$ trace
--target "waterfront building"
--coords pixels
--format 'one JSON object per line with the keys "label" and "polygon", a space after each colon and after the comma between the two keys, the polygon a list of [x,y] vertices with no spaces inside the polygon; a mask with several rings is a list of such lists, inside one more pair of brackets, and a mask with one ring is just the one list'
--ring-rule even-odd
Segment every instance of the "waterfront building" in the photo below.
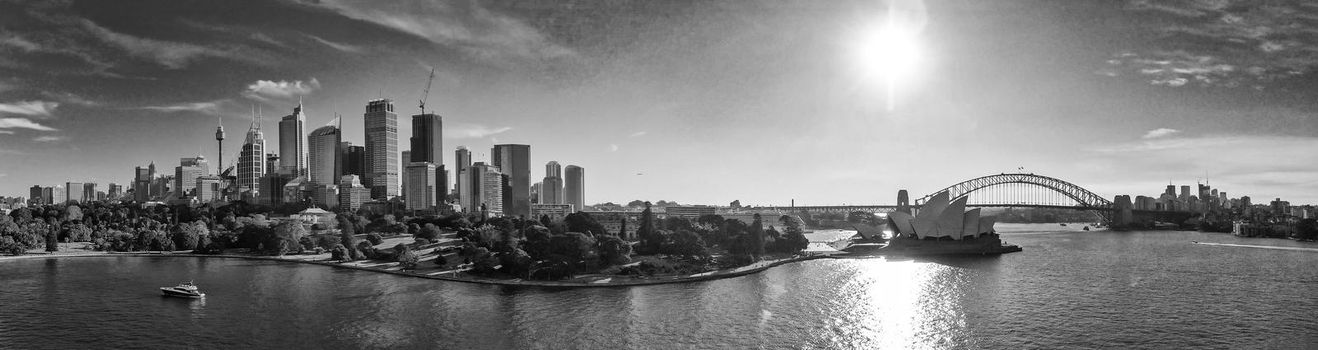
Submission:
{"label": "waterfront building", "polygon": [[399,156],[397,134],[397,118],[391,99],[376,99],[368,101],[364,115],[365,132],[366,172],[366,186],[371,188],[372,198],[385,200],[399,195]]}
{"label": "waterfront building", "polygon": [[282,118],[278,124],[279,134],[279,143],[280,165],[279,172],[296,176],[307,176],[307,146],[305,136],[305,117],[301,101],[293,110],[293,113]]}
{"label": "waterfront building", "polygon": [[199,203],[206,203],[222,200],[222,194],[221,177],[213,175],[205,175],[195,178],[195,197]]}
{"label": "waterfront building", "polygon": [[61,199],[61,203],[84,203],[87,201],[84,195],[84,184],[77,182],[66,182],[65,190],[65,197]]}
{"label": "waterfront building", "polygon": [[339,205],[338,209],[341,211],[354,212],[366,202],[370,200],[370,190],[362,184],[358,175],[346,175],[342,176],[339,186]]}
{"label": "waterfront building", "polygon": [[41,185],[33,185],[29,190],[29,203],[32,205],[44,205],[49,203],[43,202],[42,195],[43,191]]}
{"label": "waterfront building", "polygon": [[342,154],[341,161],[342,175],[356,175],[359,177],[365,177],[365,146],[354,145],[350,142],[341,142],[340,149]]}
{"label": "waterfront building", "polygon": [[437,199],[438,192],[435,187],[437,183],[437,168],[434,163],[426,162],[411,162],[406,169],[407,181],[408,186],[405,190],[405,201],[407,210],[429,210],[436,206],[439,202]]}
{"label": "waterfront building", "polygon": [[541,181],[542,186],[539,192],[540,195],[539,202],[545,204],[564,204],[564,190],[562,174],[562,168],[557,161],[551,161],[546,164],[546,177]]}
{"label": "waterfront building", "polygon": [[[569,214],[573,213],[574,211],[572,206],[568,204],[531,204],[531,214],[527,219],[538,220],[543,216],[548,216],[553,221],[561,221]],[[600,232],[595,232],[596,235],[605,234]]]}
{"label": "waterfront building", "polygon": [[704,205],[695,205],[693,206],[670,206],[662,208],[665,214],[669,217],[677,217],[691,219],[696,219],[704,215],[715,215],[717,207]]}
{"label": "waterfront building", "polygon": [[502,194],[504,198],[503,209],[504,214],[511,216],[529,216],[530,158],[530,146],[521,144],[500,144],[493,146],[491,154],[491,164],[499,168],[502,174],[508,177],[506,193]]}
{"label": "waterfront building", "polygon": [[118,200],[122,199],[123,195],[123,186],[115,183],[110,183],[108,186],[107,196],[109,200]]}
{"label": "waterfront building", "polygon": [[180,158],[180,165],[175,168],[175,183],[174,187],[177,192],[176,198],[184,198],[190,195],[195,195],[196,189],[196,179],[201,176],[209,174],[209,168],[208,164],[203,156],[198,155],[197,157]]}
{"label": "waterfront building", "polygon": [[267,173],[265,154],[265,144],[264,135],[260,128],[260,115],[254,115],[238,158],[236,190],[237,196],[245,196],[248,191],[259,198],[260,195],[259,186],[261,177]]}
{"label": "waterfront building", "polygon": [[565,169],[564,187],[563,194],[564,199],[563,203],[572,205],[575,210],[582,210],[585,208],[584,185],[584,168],[574,165],[568,165]]}
{"label": "waterfront building", "polygon": [[340,160],[341,152],[339,148],[341,144],[341,133],[338,127],[333,125],[329,125],[313,130],[308,137],[309,150],[308,173],[310,182],[319,185],[336,185],[341,175]]}
{"label": "waterfront building", "polygon": [[457,146],[455,153],[455,192],[458,198],[459,205],[465,207],[465,203],[469,203],[470,189],[470,178],[466,176],[467,170],[471,165],[471,152],[464,146]]}
{"label": "waterfront building", "polygon": [[639,239],[637,232],[640,226],[639,221],[641,216],[641,212],[610,212],[590,211],[592,212],[584,212],[589,215],[603,226],[609,235],[617,235],[624,240],[635,241]]}

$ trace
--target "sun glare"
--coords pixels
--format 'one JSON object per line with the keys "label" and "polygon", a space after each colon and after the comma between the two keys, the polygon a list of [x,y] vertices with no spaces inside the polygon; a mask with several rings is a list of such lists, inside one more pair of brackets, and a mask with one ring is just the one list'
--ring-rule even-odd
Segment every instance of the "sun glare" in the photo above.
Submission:
{"label": "sun glare", "polygon": [[856,60],[865,80],[872,83],[881,83],[886,91],[888,111],[894,110],[896,90],[906,81],[910,79],[918,67],[921,57],[918,29],[913,25],[901,22],[891,12],[886,21],[872,25],[861,32],[855,45]]}

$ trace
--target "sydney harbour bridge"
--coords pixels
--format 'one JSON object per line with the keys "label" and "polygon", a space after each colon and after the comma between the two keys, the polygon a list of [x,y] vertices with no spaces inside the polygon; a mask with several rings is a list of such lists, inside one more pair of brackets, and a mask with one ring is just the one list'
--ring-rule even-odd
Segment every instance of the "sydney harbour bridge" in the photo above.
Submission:
{"label": "sydney harbour bridge", "polygon": [[[1091,211],[1101,217],[1104,222],[1111,223],[1115,214],[1119,214],[1124,208],[1130,216],[1129,202],[1120,208],[1113,201],[1075,184],[1052,177],[1030,173],[1003,173],[966,180],[929,194],[915,199],[913,203],[903,203],[907,199],[899,196],[897,205],[856,205],[822,206],[760,207],[749,208],[755,210],[789,212],[821,212],[842,213],[859,211],[880,213],[894,211],[905,206],[916,210],[936,194],[947,190],[952,201],[968,196],[966,207],[1007,207],[1030,208],[1053,208],[1074,210]],[[1136,210],[1137,214],[1152,214]]]}

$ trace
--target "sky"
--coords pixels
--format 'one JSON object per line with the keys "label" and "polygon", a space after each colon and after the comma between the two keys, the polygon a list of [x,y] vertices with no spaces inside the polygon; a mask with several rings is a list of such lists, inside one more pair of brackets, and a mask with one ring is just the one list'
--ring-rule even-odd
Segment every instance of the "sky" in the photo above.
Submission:
{"label": "sky", "polygon": [[[1121,194],[1157,196],[1169,182],[1180,186],[1204,182],[1233,196],[1248,195],[1257,203],[1280,197],[1293,203],[1318,203],[1318,5],[1302,1],[980,1],[976,0],[578,1],[0,1],[0,195],[27,196],[27,187],[75,181],[128,184],[135,167],[153,162],[170,173],[180,158],[202,155],[215,162],[215,125],[225,125],[224,166],[233,166],[254,109],[260,109],[268,148],[278,149],[277,120],[303,101],[309,131],[342,114],[345,141],[362,144],[365,101],[391,97],[400,115],[400,150],[407,150],[407,127],[432,68],[436,71],[426,108],[443,116],[445,161],[457,146],[472,148],[475,161],[487,160],[495,143],[531,144],[532,178],[544,177],[542,165],[550,160],[586,168],[586,203],[668,200],[696,204],[800,205],[893,204],[899,188],[920,196],[977,176],[1024,171],[1067,180],[1108,198]],[[876,27],[902,34],[902,46],[873,41]]]}

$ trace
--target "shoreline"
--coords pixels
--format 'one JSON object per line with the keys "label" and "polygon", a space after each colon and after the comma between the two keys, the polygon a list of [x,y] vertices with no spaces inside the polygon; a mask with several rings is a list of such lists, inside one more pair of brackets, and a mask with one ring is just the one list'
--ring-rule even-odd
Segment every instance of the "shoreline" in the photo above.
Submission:
{"label": "shoreline", "polygon": [[438,272],[431,274],[407,271],[397,268],[397,264],[389,262],[367,266],[354,265],[330,261],[321,261],[268,256],[221,254],[212,255],[204,254],[182,253],[112,252],[89,251],[65,254],[30,254],[0,257],[0,263],[6,260],[45,258],[121,257],[175,257],[248,259],[308,264],[382,273],[394,275],[446,281],[493,285],[568,288],[599,288],[641,286],[699,282],[738,277],[759,273],[773,267],[797,262],[833,257],[829,255],[807,255],[769,261],[763,261],[732,269],[717,270],[689,275],[663,276],[651,278],[617,277],[609,277],[591,282],[542,281],[517,279],[498,279],[456,275],[448,272]]}

